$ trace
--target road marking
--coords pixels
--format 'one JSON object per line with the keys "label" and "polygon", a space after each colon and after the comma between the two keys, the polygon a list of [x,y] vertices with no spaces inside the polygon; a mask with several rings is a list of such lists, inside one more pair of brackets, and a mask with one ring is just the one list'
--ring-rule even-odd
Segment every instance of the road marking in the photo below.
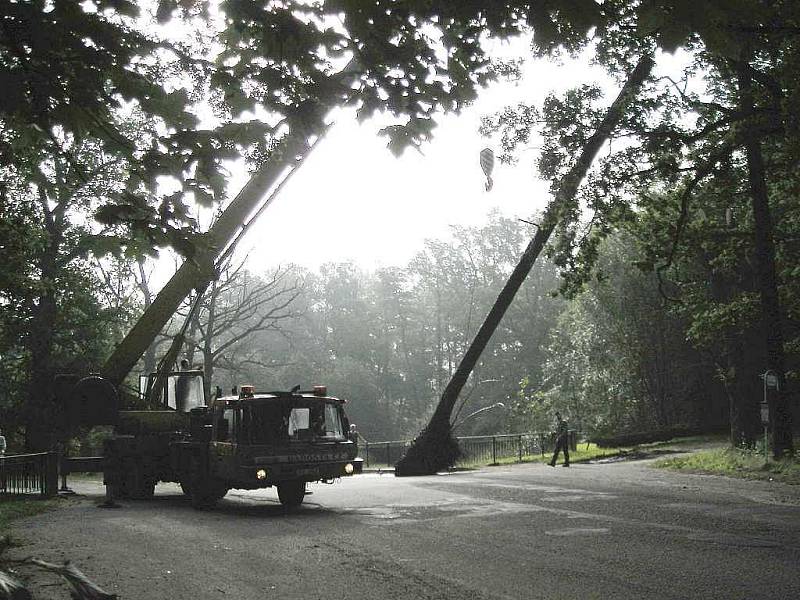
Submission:
{"label": "road marking", "polygon": [[[481,487],[528,491],[554,495],[551,497],[544,497],[540,500],[551,502],[588,500],[606,500],[617,499],[616,495],[605,492],[601,492],[570,487],[563,487],[548,485],[525,484],[488,483],[480,482]],[[450,481],[448,485],[456,484],[469,485],[473,483],[466,481]]]}
{"label": "road marking", "polygon": [[586,535],[609,534],[611,530],[608,528],[567,528],[569,529],[551,530],[545,531],[545,535],[554,536],[577,536]]}
{"label": "road marking", "polygon": [[706,532],[702,531],[686,535],[688,539],[695,541],[707,542],[721,545],[750,548],[768,548],[777,547],[781,544],[775,541],[762,538],[740,536],[736,535],[722,533]]}

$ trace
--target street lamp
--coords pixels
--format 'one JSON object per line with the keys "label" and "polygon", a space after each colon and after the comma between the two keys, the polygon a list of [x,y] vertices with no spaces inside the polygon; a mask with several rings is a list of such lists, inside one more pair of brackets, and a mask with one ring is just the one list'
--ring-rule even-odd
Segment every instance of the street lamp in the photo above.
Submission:
{"label": "street lamp", "polygon": [[501,402],[496,403],[491,405],[477,410],[467,415],[463,418],[459,420],[451,426],[451,431],[455,429],[469,419],[474,417],[485,412],[487,412],[496,408],[505,408],[505,404]]}

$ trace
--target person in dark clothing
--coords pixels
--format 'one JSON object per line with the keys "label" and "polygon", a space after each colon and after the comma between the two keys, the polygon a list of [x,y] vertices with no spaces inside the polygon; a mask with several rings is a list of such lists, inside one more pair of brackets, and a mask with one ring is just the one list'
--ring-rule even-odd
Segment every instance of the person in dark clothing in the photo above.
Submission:
{"label": "person in dark clothing", "polygon": [[555,424],[556,428],[556,443],[553,457],[549,464],[551,467],[555,467],[556,462],[560,451],[563,450],[564,456],[564,460],[563,467],[569,467],[570,465],[568,435],[568,426],[567,421],[562,418],[559,412],[555,412],[556,420]]}
{"label": "person in dark clothing", "polygon": [[[185,412],[189,393],[190,377],[186,375],[179,375],[177,378],[175,390],[176,400],[176,410],[180,412]],[[189,371],[189,364],[187,360],[183,359],[180,364],[180,371]]]}

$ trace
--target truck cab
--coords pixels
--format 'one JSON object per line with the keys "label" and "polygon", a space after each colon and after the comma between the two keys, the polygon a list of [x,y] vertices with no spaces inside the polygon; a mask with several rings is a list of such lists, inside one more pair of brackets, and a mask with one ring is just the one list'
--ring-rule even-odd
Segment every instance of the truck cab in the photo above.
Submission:
{"label": "truck cab", "polygon": [[252,386],[242,386],[239,393],[214,398],[208,407],[204,403],[202,371],[181,371],[168,373],[166,377],[143,379],[140,387],[148,392],[144,399],[158,410],[119,411],[114,436],[105,443],[104,477],[111,494],[133,498],[149,498],[158,481],[178,482],[196,509],[211,506],[231,489],[255,489],[276,487],[280,503],[290,507],[302,504],[308,482],[330,482],[362,471],[356,440],[344,410],[345,401],[328,395],[325,386],[316,386],[308,391],[299,391],[256,393]]}
{"label": "truck cab", "polygon": [[216,398],[208,409],[195,409],[191,417],[203,424],[192,426],[192,436],[174,445],[173,459],[183,487],[197,508],[211,505],[231,488],[251,490],[276,486],[280,502],[288,507],[302,504],[308,482],[329,482],[361,472],[362,464],[355,439],[351,439],[349,422],[344,411],[344,401],[328,395],[324,386],[315,386],[311,391],[301,391],[256,393],[252,386],[242,386],[240,394]]}

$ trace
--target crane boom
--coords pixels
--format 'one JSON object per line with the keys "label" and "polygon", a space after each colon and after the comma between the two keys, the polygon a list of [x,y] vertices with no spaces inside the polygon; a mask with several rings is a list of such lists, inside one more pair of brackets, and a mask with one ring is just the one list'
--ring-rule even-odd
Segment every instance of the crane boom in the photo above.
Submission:
{"label": "crane boom", "polygon": [[256,171],[204,236],[203,244],[199,244],[195,255],[186,260],[158,294],[152,303],[114,351],[102,368],[102,376],[116,386],[120,385],[142,355],[193,289],[207,285],[215,276],[215,261],[237,237],[237,233],[262,200],[267,192],[278,180],[287,168],[297,165],[312,148],[308,141],[310,135],[322,135],[324,128],[317,132],[302,132],[293,130],[285,136],[268,161]]}

